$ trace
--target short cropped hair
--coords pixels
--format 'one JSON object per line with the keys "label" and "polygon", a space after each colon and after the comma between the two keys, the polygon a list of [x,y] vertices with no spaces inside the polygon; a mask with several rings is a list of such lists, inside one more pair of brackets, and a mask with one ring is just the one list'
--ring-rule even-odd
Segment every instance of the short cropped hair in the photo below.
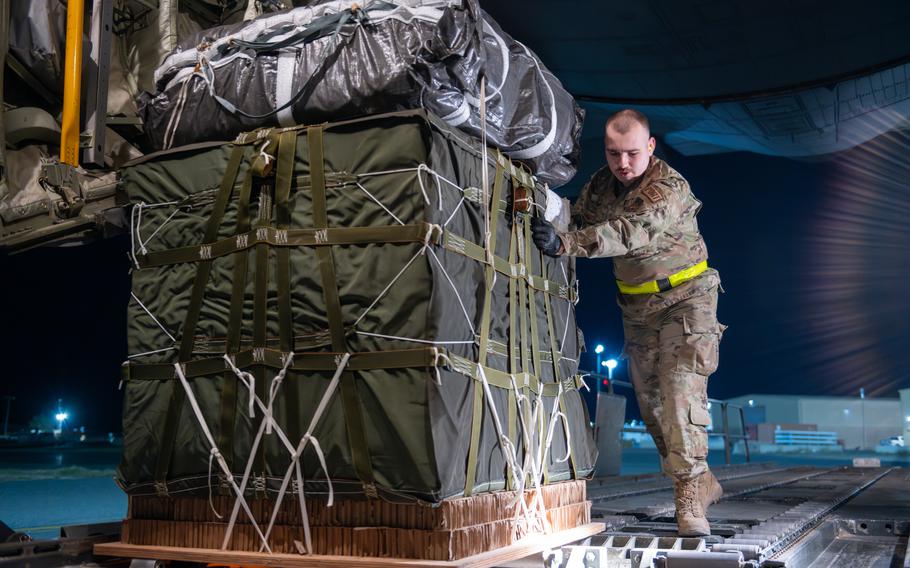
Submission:
{"label": "short cropped hair", "polygon": [[633,124],[637,123],[643,126],[650,136],[650,128],[648,118],[641,112],[630,108],[626,108],[615,113],[608,118],[605,126],[605,130],[612,125],[615,130],[621,134],[625,134],[632,128]]}

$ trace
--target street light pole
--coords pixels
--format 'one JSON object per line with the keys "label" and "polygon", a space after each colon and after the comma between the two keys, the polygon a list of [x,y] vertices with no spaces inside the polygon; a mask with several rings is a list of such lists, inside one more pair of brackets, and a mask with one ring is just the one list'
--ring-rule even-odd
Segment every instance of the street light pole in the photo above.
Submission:
{"label": "street light pole", "polygon": [[604,362],[604,366],[607,367],[608,373],[608,378],[612,383],[613,373],[614,369],[617,367],[618,363],[615,359],[612,358]]}
{"label": "street light pole", "polygon": [[4,422],[3,436],[6,437],[8,436],[8,429],[10,410],[11,403],[16,397],[9,395],[3,396],[7,403],[6,408],[6,412]]}

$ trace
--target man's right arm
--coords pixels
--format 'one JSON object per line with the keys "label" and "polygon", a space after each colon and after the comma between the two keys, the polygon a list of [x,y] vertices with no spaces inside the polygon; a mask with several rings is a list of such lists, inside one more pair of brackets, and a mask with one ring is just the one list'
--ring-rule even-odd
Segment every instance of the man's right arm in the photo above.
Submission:
{"label": "man's right arm", "polygon": [[674,189],[674,183],[660,182],[651,185],[650,200],[640,199],[638,204],[620,216],[608,219],[601,223],[588,226],[559,235],[561,242],[560,253],[569,255],[589,258],[623,256],[636,249],[649,245],[654,238],[676,222],[682,212],[684,205]]}

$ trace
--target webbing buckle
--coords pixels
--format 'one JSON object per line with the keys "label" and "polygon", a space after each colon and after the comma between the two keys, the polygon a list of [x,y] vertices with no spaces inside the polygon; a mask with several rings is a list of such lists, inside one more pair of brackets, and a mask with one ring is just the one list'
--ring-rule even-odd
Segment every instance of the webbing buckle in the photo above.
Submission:
{"label": "webbing buckle", "polygon": [[371,499],[377,499],[379,496],[378,491],[374,483],[363,483],[363,489],[365,496]]}

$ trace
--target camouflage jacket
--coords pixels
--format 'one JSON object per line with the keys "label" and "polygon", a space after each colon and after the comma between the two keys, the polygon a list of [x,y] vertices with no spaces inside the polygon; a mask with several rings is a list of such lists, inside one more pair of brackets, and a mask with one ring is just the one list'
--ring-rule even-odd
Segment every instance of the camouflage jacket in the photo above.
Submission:
{"label": "camouflage jacket", "polygon": [[585,186],[572,208],[572,216],[577,229],[560,235],[565,254],[584,257],[614,257],[614,272],[617,279],[630,284],[638,284],[666,277],[708,259],[707,249],[698,229],[696,216],[702,204],[691,193],[687,180],[662,160],[652,156],[649,166],[637,184],[627,188],[621,185],[606,166],[597,171]]}

